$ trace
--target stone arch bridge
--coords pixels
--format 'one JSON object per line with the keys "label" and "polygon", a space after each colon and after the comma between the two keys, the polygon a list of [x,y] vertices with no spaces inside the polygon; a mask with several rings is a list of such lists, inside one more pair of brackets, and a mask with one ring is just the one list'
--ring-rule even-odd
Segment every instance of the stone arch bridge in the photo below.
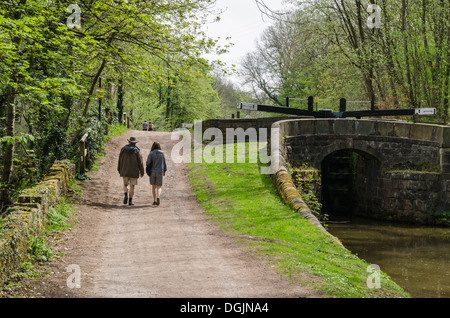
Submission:
{"label": "stone arch bridge", "polygon": [[258,119],[215,120],[203,122],[203,129],[213,126],[220,129],[225,133],[226,128],[279,128],[280,152],[286,162],[291,164],[306,163],[320,171],[322,179],[322,201],[327,212],[349,212],[374,218],[431,224],[445,223],[446,215],[450,210],[450,126],[410,123],[402,121],[377,119],[364,119],[266,118]]}
{"label": "stone arch bridge", "polygon": [[301,162],[306,162],[322,172],[322,200],[325,208],[332,212],[339,210],[377,218],[425,223],[439,223],[439,216],[445,219],[444,212],[450,210],[448,199],[450,195],[450,127],[437,125],[418,124],[392,120],[328,119],[296,119],[276,122],[273,126],[280,128],[281,150],[287,162],[294,164]]}

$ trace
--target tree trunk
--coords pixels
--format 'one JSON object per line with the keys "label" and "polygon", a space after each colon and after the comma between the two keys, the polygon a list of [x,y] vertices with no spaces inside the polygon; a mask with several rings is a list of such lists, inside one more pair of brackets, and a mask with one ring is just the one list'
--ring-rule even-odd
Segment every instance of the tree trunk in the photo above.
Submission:
{"label": "tree trunk", "polygon": [[90,88],[88,98],[87,98],[83,112],[83,117],[86,117],[88,112],[91,99],[91,97],[93,94],[99,78],[106,64],[106,59],[104,58],[101,65],[96,74]]}
{"label": "tree trunk", "polygon": [[[446,63],[446,75],[444,80],[443,91],[444,100],[443,103],[443,108],[444,112],[443,117],[443,121],[445,125],[448,123],[449,119],[449,113],[448,115],[449,110],[450,88],[450,63]],[[447,56],[447,60],[449,60],[450,50],[450,22],[448,22],[447,25],[447,47],[446,52]],[[447,8],[446,14],[447,18],[446,17],[447,21],[450,21],[450,14],[449,12],[450,8]]]}
{"label": "tree trunk", "polygon": [[118,91],[118,97],[117,104],[118,114],[118,118],[119,124],[121,124],[123,120],[123,94],[124,96],[123,89],[123,80],[121,79],[119,80]]}
{"label": "tree trunk", "polygon": [[173,109],[173,100],[172,102],[173,96],[173,87],[169,86],[167,87],[166,104],[166,110],[165,117],[168,122],[170,122],[171,117]]}
{"label": "tree trunk", "polygon": [[[3,208],[11,203],[9,187],[11,174],[13,166],[13,161],[15,146],[15,142],[8,142],[3,145],[3,166],[1,178],[2,187],[0,193],[0,199],[2,204],[1,208]],[[9,85],[7,91],[6,114],[6,128],[5,132],[6,137],[15,137],[15,108],[16,96],[17,92],[14,85]],[[16,74],[15,73],[12,77],[13,82],[15,85],[18,81]]]}
{"label": "tree trunk", "polygon": [[407,0],[402,0],[402,25],[401,30],[404,37],[403,41],[404,45],[405,64],[407,81],[408,89],[408,93],[411,105],[416,108],[416,102],[414,93],[413,88],[410,66],[409,57],[408,42],[406,28],[406,15],[408,4],[407,5]]}
{"label": "tree trunk", "polygon": [[[1,186],[0,193],[1,211],[3,211],[4,207],[11,203],[10,193],[9,188],[11,175],[13,167],[13,163],[15,147],[15,142],[11,141],[3,144],[3,168],[1,174]],[[6,109],[6,123],[5,136],[13,138],[15,137],[15,112],[16,114],[15,104],[17,96],[17,89],[19,81],[19,70],[15,67],[14,67],[10,76],[10,82],[7,86]],[[21,0],[15,9],[17,10],[11,12],[11,17],[16,20],[20,20],[25,6],[28,0]],[[20,49],[21,38],[15,37],[11,39],[18,52]]]}

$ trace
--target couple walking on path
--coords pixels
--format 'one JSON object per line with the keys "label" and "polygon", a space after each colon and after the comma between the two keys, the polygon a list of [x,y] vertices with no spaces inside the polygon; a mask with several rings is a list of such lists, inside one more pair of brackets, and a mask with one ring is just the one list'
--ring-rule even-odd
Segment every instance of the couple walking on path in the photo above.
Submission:
{"label": "couple walking on path", "polygon": [[165,157],[160,145],[158,142],[154,142],[147,158],[145,172],[142,157],[140,150],[137,146],[138,141],[134,136],[127,140],[130,143],[121,149],[118,162],[118,171],[123,180],[124,199],[123,203],[131,206],[134,205],[133,201],[135,186],[138,185],[138,179],[143,177],[146,171],[149,176],[151,186],[152,184],[153,205],[159,205],[160,203],[161,188],[163,184],[163,178],[167,169]]}

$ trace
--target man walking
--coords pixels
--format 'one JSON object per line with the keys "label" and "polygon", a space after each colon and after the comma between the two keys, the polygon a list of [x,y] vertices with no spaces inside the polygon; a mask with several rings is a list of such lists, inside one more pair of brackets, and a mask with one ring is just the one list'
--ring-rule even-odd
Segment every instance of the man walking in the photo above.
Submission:
{"label": "man walking", "polygon": [[[140,149],[136,145],[138,142],[135,137],[130,137],[132,138],[128,139],[129,144],[123,147],[120,152],[118,163],[118,171],[120,175],[123,179],[123,183],[124,197],[123,203],[131,206],[134,205],[132,201],[134,195],[134,191],[135,187],[138,183],[139,176],[142,178],[144,175],[144,171],[142,155],[140,153]],[[131,187],[128,191],[128,184]]]}
{"label": "man walking", "polygon": [[147,120],[144,120],[143,125],[143,131],[148,131],[149,125],[147,122]]}

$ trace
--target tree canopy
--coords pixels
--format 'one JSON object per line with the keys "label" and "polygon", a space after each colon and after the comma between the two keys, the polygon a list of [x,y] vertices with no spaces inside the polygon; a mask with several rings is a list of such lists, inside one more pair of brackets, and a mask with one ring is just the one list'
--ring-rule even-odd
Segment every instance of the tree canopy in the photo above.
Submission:
{"label": "tree canopy", "polygon": [[389,108],[400,107],[408,108],[431,107],[437,108],[441,124],[448,122],[450,64],[450,2],[442,0],[422,0],[418,1],[404,0],[316,0],[312,1],[289,0],[295,9],[287,13],[272,13],[264,6],[264,12],[276,20],[275,25],[269,28],[260,39],[257,48],[243,59],[241,71],[247,82],[262,92],[265,98],[275,104],[282,105],[286,96],[295,97],[318,96],[324,108],[336,108],[341,97],[351,100],[367,100],[376,99],[378,108]]}
{"label": "tree canopy", "polygon": [[[36,181],[45,173],[55,159],[76,158],[78,139],[88,130],[92,132],[91,139],[96,139],[94,131],[102,131],[106,119],[97,106],[96,90],[101,82],[105,92],[103,107],[110,110],[116,122],[124,110],[136,114],[132,119],[136,125],[141,119],[158,118],[161,128],[172,128],[179,121],[189,121],[198,116],[217,116],[220,112],[220,101],[213,87],[213,79],[208,76],[211,67],[202,55],[213,50],[221,50],[213,39],[207,37],[201,27],[211,15],[217,15],[214,9],[215,0],[101,0],[79,1],[75,4],[68,0],[5,0],[0,3],[0,127],[0,141],[2,145],[1,180],[1,201],[3,207],[10,202],[14,191],[30,182]],[[143,103],[147,103],[143,109],[138,109]]]}

